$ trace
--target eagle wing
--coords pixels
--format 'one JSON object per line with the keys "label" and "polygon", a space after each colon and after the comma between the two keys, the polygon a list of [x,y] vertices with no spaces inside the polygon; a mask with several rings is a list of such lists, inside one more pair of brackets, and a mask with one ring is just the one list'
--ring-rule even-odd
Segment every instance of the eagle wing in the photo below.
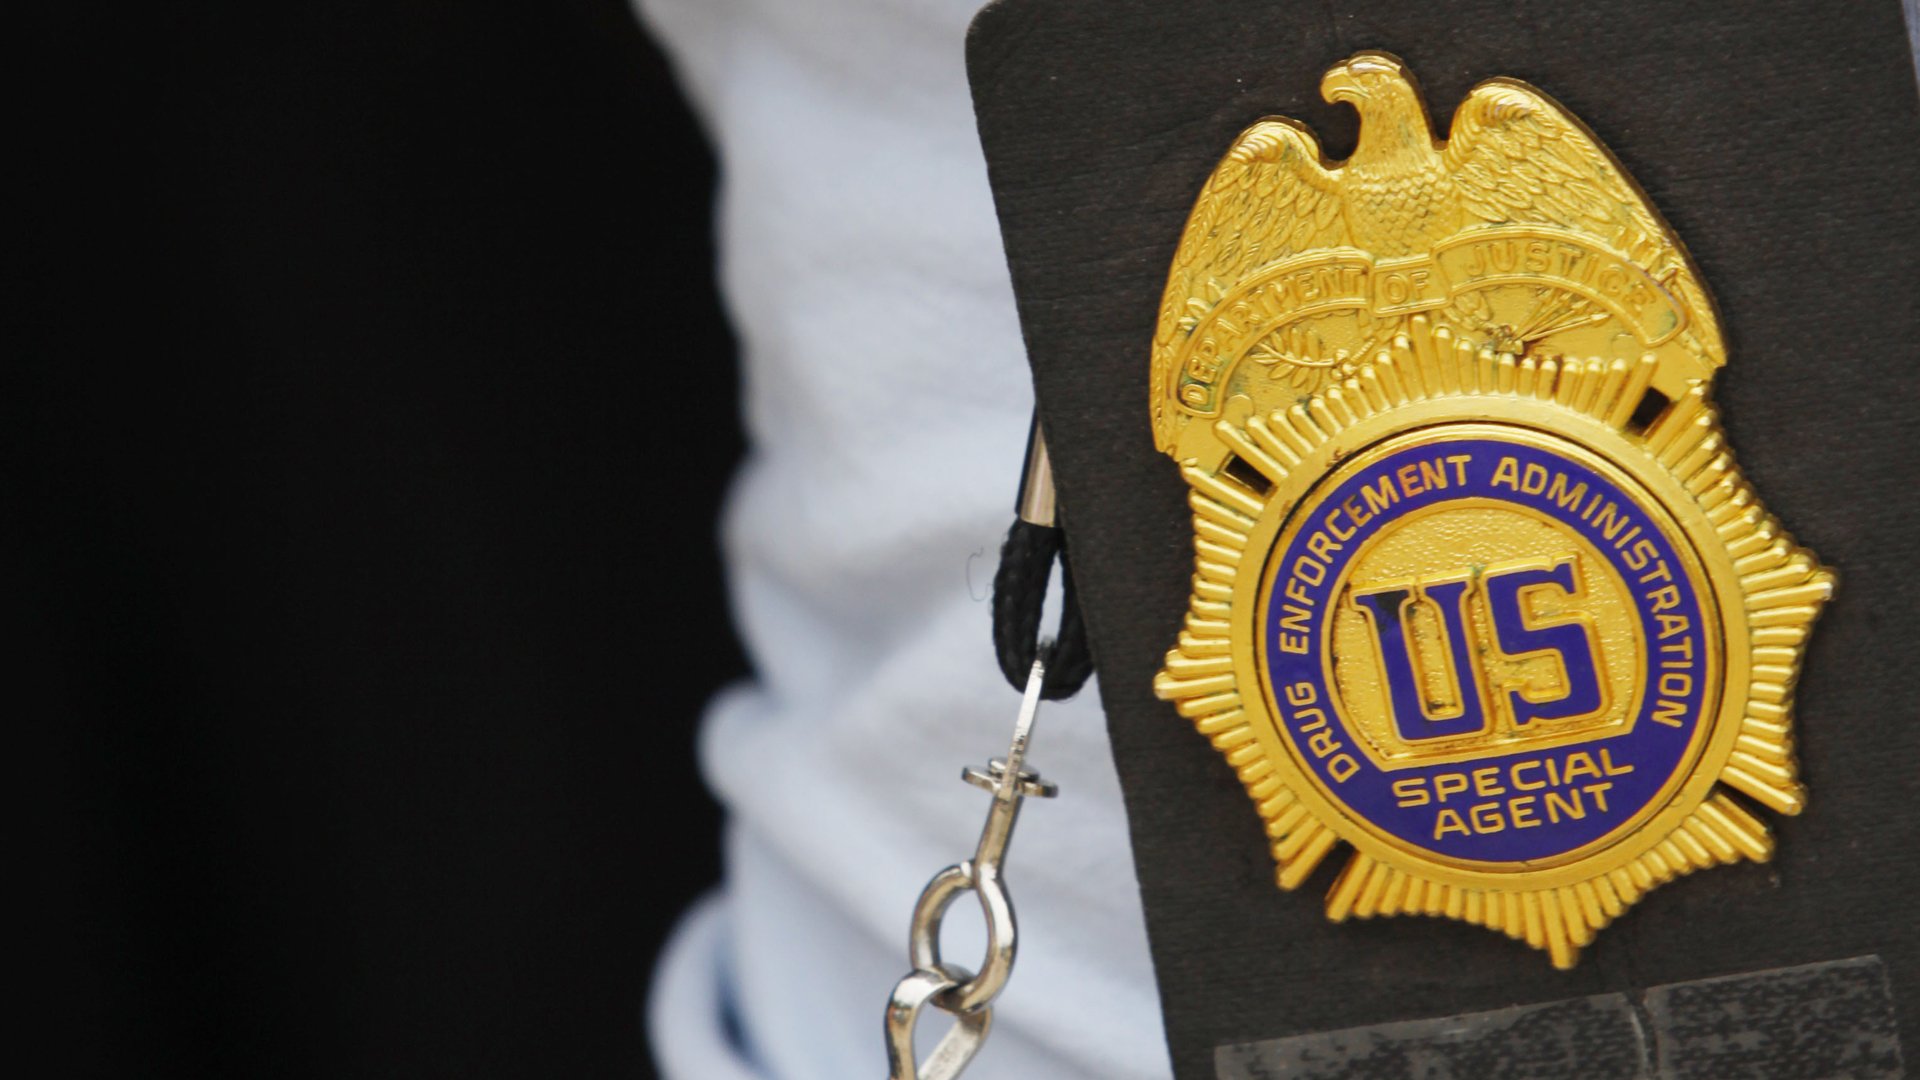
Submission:
{"label": "eagle wing", "polygon": [[1172,446],[1180,415],[1174,405],[1180,348],[1196,322],[1236,282],[1264,264],[1298,253],[1347,243],[1336,179],[1326,166],[1317,140],[1302,126],[1283,119],[1265,119],[1243,132],[1209,177],[1189,217],[1170,269],[1155,338],[1152,379],[1152,414],[1156,442],[1163,451]]}
{"label": "eagle wing", "polygon": [[1661,281],[1686,308],[1695,333],[1714,356],[1724,355],[1710,298],[1688,258],[1658,214],[1609,151],[1571,114],[1539,90],[1516,81],[1496,79],[1477,86],[1455,113],[1445,155],[1464,209],[1488,223],[1541,223],[1571,228],[1599,237]]}

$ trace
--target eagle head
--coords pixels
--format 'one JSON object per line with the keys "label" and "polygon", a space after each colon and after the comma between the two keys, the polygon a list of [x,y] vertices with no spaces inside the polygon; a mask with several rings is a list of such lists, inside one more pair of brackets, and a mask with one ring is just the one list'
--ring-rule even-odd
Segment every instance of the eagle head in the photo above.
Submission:
{"label": "eagle head", "polygon": [[1396,58],[1383,52],[1367,51],[1357,54],[1329,69],[1323,77],[1320,88],[1323,98],[1330,103],[1349,102],[1364,114],[1371,111],[1371,106],[1387,103],[1400,104],[1417,95],[1405,65]]}
{"label": "eagle head", "polygon": [[1353,163],[1369,162],[1399,168],[1437,168],[1429,122],[1417,86],[1402,61],[1381,51],[1360,52],[1329,69],[1321,81],[1321,94],[1329,103],[1350,103],[1359,114],[1361,123]]}

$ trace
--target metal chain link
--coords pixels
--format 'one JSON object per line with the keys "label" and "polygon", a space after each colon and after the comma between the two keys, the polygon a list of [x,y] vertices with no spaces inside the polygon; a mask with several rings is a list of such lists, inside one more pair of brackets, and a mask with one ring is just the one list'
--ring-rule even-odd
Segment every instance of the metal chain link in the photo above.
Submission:
{"label": "metal chain link", "polygon": [[[991,1025],[992,1002],[1003,989],[1014,965],[1017,937],[1013,906],[1002,876],[1002,866],[1023,798],[1053,798],[1058,789],[1024,766],[1034,721],[1041,700],[1050,643],[1042,643],[1027,681],[1007,757],[992,760],[984,770],[968,767],[961,778],[992,793],[992,801],[973,857],[936,874],[923,891],[913,913],[908,951],[913,970],[895,985],[884,1019],[891,1080],[951,1080],[963,1071],[983,1044]],[[944,961],[940,953],[940,931],[949,906],[963,893],[971,891],[979,902],[988,929],[985,956],[978,974]],[[928,1003],[953,1017],[953,1025],[924,1062],[916,1056],[914,1035],[917,1022]]]}

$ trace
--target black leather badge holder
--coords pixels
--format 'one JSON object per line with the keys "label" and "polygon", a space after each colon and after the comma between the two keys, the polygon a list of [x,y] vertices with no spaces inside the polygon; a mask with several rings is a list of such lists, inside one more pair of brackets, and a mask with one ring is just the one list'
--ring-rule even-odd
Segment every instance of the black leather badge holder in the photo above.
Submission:
{"label": "black leather badge holder", "polygon": [[[1173,1060],[1178,1077],[1894,1077],[1920,1053],[1920,349],[1920,94],[1899,0],[1720,3],[1376,0],[1317,3],[1001,0],[975,20],[967,53],[977,113],[1126,804]],[[1186,485],[1149,430],[1149,357],[1169,265],[1200,186],[1239,132],[1263,116],[1293,117],[1314,130],[1333,159],[1353,149],[1355,114],[1319,99],[1320,73],[1363,48],[1395,53],[1417,74],[1438,126],[1480,80],[1510,75],[1552,94],[1609,146],[1686,243],[1717,302],[1729,356],[1714,393],[1743,471],[1793,533],[1839,575],[1839,588],[1814,632],[1794,706],[1805,813],[1768,817],[1779,846],[1771,861],[1715,868],[1657,888],[1599,936],[1570,971],[1487,929],[1435,917],[1327,921],[1328,865],[1292,893],[1278,890],[1262,824],[1230,767],[1152,687],[1183,620],[1194,562]]]}

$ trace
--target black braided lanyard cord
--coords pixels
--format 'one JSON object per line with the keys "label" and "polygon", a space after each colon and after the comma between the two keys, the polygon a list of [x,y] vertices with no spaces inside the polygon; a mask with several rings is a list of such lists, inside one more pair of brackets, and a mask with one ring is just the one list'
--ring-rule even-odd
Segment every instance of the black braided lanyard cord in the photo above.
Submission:
{"label": "black braided lanyard cord", "polygon": [[[1057,522],[1049,461],[1037,421],[1029,441],[1028,458],[1014,523],[1003,546],[995,577],[992,613],[996,651],[1004,676],[1023,699],[1008,754],[982,769],[966,769],[963,779],[992,793],[993,801],[974,856],[933,876],[915,906],[909,948],[912,971],[896,983],[885,1013],[890,1080],[954,1080],[972,1059],[989,1031],[993,1002],[1013,970],[1017,932],[1001,867],[1021,803],[1025,797],[1051,798],[1058,789],[1024,764],[1039,697],[1056,700],[1074,695],[1093,671],[1062,534]],[[943,963],[940,954],[941,924],[954,898],[966,890],[976,893],[987,920],[987,955],[977,974]],[[952,1015],[953,1022],[938,1046],[922,1063],[914,1044],[917,1021],[928,1004]],[[1061,565],[1064,602],[1055,638],[1042,640],[1039,626],[1055,561]]]}
{"label": "black braided lanyard cord", "polygon": [[[1041,693],[1046,700],[1063,700],[1077,692],[1091,675],[1093,666],[1061,529],[1016,518],[1003,545],[993,587],[993,633],[998,660],[1004,676],[1016,691],[1024,691],[1034,662],[1044,647],[1047,666]],[[1063,587],[1063,603],[1057,632],[1051,641],[1041,641],[1040,623],[1049,581],[1056,559],[1060,565]]]}

